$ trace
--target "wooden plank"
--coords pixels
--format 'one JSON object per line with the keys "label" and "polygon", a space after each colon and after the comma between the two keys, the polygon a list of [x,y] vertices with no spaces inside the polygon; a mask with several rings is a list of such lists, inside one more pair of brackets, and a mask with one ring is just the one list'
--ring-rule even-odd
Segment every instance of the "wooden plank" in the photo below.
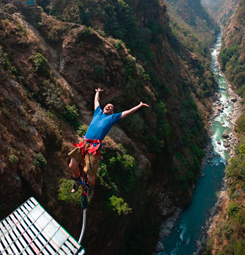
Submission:
{"label": "wooden plank", "polygon": [[31,255],[36,254],[29,248],[31,247],[27,246],[23,254],[25,253],[27,255]]}
{"label": "wooden plank", "polygon": [[27,243],[26,242],[22,236],[23,235],[19,236],[18,240],[19,240],[20,243],[23,248],[23,250],[27,247]]}
{"label": "wooden plank", "polygon": [[67,246],[63,244],[61,248],[66,254],[70,254],[71,252],[71,251]]}
{"label": "wooden plank", "polygon": [[15,244],[19,251],[20,252],[16,254],[22,254],[22,252],[24,248],[21,244],[18,239],[16,241],[15,239]]}
{"label": "wooden plank", "polygon": [[28,213],[26,213],[27,216],[30,211],[32,211],[32,209],[29,205],[27,200],[26,203],[25,203],[21,206],[24,207],[27,211]]}
{"label": "wooden plank", "polygon": [[21,227],[22,225],[23,231],[24,233],[28,228],[28,227],[24,220],[21,220],[20,223]]}
{"label": "wooden plank", "polygon": [[57,254],[62,255],[69,255],[69,252],[68,254],[66,253],[61,249],[60,248],[57,252]]}
{"label": "wooden plank", "polygon": [[10,216],[5,218],[7,222],[11,229],[15,226],[15,224],[12,219],[11,216],[10,214]]}
{"label": "wooden plank", "polygon": [[1,237],[1,241],[4,248],[4,250],[6,250],[8,245],[8,244],[5,239],[5,237]]}
{"label": "wooden plank", "polygon": [[40,240],[39,241],[43,244],[44,247],[46,245],[48,241],[43,237],[41,233],[36,237]]}
{"label": "wooden plank", "polygon": [[33,224],[28,217],[26,217],[23,219],[26,224],[28,227],[29,228],[31,228],[29,227],[33,225]]}
{"label": "wooden plank", "polygon": [[43,246],[37,238],[36,237],[33,241],[38,248],[40,252],[41,249],[42,251]]}
{"label": "wooden plank", "polygon": [[74,252],[76,249],[70,241],[69,240],[65,242],[65,244],[70,250]]}
{"label": "wooden plank", "polygon": [[31,209],[32,207],[32,209],[36,207],[32,202],[31,200],[27,200],[25,204],[27,204]]}
{"label": "wooden plank", "polygon": [[7,230],[3,224],[2,223],[1,221],[0,223],[0,227],[2,234],[0,236],[5,235],[3,234],[7,232]]}
{"label": "wooden plank", "polygon": [[45,245],[46,251],[47,249],[49,253],[50,251],[50,254],[55,254],[55,250],[51,247],[49,243],[47,243],[46,247]]}
{"label": "wooden plank", "polygon": [[28,234],[32,241],[33,240],[36,238],[36,237],[30,229],[26,229],[26,233]]}
{"label": "wooden plank", "polygon": [[81,246],[73,237],[69,236],[68,241],[72,243],[72,245],[74,245],[78,250]]}
{"label": "wooden plank", "polygon": [[16,229],[18,228],[14,228],[13,231],[14,232],[16,237],[15,244],[20,251],[19,255],[20,253],[21,255],[21,250],[22,252],[25,246],[20,243],[22,242],[18,241],[22,238],[20,232]]}
{"label": "wooden plank", "polygon": [[11,249],[11,253],[9,254],[19,254],[19,252],[16,247],[13,241],[15,239],[12,240],[11,236],[12,235],[9,234],[5,235],[5,237],[9,245],[9,249]]}
{"label": "wooden plank", "polygon": [[31,200],[33,204],[38,205],[40,204],[36,201],[36,199],[32,197],[31,197],[28,199]]}
{"label": "wooden plank", "polygon": [[9,232],[9,231],[11,228],[5,219],[4,221],[3,219],[2,223],[6,230],[7,231],[5,233]]}
{"label": "wooden plank", "polygon": [[14,232],[17,238],[19,238],[19,237],[21,234],[17,227],[13,229]]}
{"label": "wooden plank", "polygon": [[36,236],[40,236],[40,233],[39,232],[34,225],[31,225],[30,228],[34,234]]}
{"label": "wooden plank", "polygon": [[12,243],[11,246],[10,246],[13,251],[13,254],[20,254],[18,249],[16,247],[15,243]]}
{"label": "wooden plank", "polygon": [[34,254],[39,254],[39,251],[37,247],[34,243],[32,239],[31,241],[31,238],[27,235],[26,231],[24,234],[23,232],[23,237],[26,241],[28,245],[34,252]]}
{"label": "wooden plank", "polygon": [[19,207],[20,211],[19,213],[20,213],[23,218],[22,214],[24,214],[26,216],[29,212],[24,205],[23,205]]}
{"label": "wooden plank", "polygon": [[56,252],[59,248],[56,244],[51,238],[49,241],[49,244]]}
{"label": "wooden plank", "polygon": [[50,253],[45,249],[47,248],[43,248],[41,251],[41,254],[46,255],[50,255]]}
{"label": "wooden plank", "polygon": [[2,243],[5,250],[6,253],[7,251],[7,254],[11,254],[12,252],[9,247],[9,245],[6,240],[4,236],[3,238],[1,238]]}
{"label": "wooden plank", "polygon": [[2,255],[5,249],[1,243],[0,241],[0,251]]}
{"label": "wooden plank", "polygon": [[19,221],[23,218],[27,216],[26,215],[25,211],[23,211],[20,207],[16,210],[17,214],[18,215],[16,215]]}
{"label": "wooden plank", "polygon": [[11,217],[14,222],[14,218],[16,222],[21,220],[22,218],[18,211],[18,209],[12,213]]}

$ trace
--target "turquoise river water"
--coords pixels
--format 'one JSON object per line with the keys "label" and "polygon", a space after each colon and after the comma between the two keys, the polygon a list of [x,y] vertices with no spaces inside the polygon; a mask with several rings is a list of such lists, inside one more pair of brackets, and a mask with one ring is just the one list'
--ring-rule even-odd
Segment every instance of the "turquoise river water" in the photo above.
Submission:
{"label": "turquoise river water", "polygon": [[212,69],[219,85],[219,92],[221,96],[219,100],[224,109],[214,120],[212,128],[212,136],[210,141],[213,146],[213,156],[208,163],[203,164],[201,171],[205,176],[198,179],[194,192],[192,201],[188,207],[182,212],[175,226],[172,230],[171,235],[165,236],[161,241],[164,246],[164,251],[158,253],[158,255],[192,255],[196,250],[196,243],[199,239],[201,235],[201,229],[205,222],[209,217],[209,211],[217,201],[219,192],[221,189],[225,172],[225,167],[228,157],[228,153],[223,145],[222,136],[224,130],[231,131],[231,124],[228,117],[232,114],[233,105],[229,99],[228,85],[224,76],[223,76],[217,63],[217,57],[221,44],[221,33],[217,38],[216,46],[211,50],[212,60]]}

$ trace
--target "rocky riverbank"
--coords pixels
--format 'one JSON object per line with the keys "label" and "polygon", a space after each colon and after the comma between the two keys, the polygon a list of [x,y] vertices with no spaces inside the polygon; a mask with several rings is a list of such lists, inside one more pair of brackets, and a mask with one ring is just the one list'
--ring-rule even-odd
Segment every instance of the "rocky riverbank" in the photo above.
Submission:
{"label": "rocky riverbank", "polygon": [[[214,97],[213,102],[213,108],[208,121],[209,127],[210,127],[209,132],[210,137],[213,135],[212,128],[216,121],[216,117],[223,113],[228,107],[231,108],[232,106],[232,112],[226,116],[227,123],[221,123],[222,127],[227,127],[222,135],[222,141],[217,142],[223,150],[227,152],[231,159],[234,155],[234,147],[238,142],[238,140],[235,131],[235,124],[241,113],[241,98],[234,92],[230,83],[226,81],[228,85],[227,90],[229,94],[229,99],[225,102],[221,100],[221,94],[217,92]],[[226,191],[226,184],[225,179],[222,184],[222,188],[217,201],[213,207],[209,211],[209,216],[201,230],[201,237],[196,243],[197,250],[192,255],[200,255],[204,253],[205,246],[208,238],[209,233],[214,227],[219,218],[218,213],[227,201],[230,201]],[[182,210],[179,208],[177,208],[175,214],[171,217],[162,223],[161,228],[159,235],[159,241],[157,244],[155,252],[153,255],[157,255],[159,251],[160,252],[164,250],[164,246],[161,242],[162,238],[170,234],[176,223]],[[203,165],[212,163],[212,159],[218,154],[214,151],[214,147],[211,141],[209,141],[205,149],[205,157],[202,163]],[[216,61],[216,67],[220,67],[216,59]],[[204,177],[204,172],[199,174]],[[229,162],[224,162],[225,164]]]}
{"label": "rocky riverbank", "polygon": [[[210,233],[214,228],[219,219],[219,213],[222,207],[229,201],[229,197],[226,190],[227,189],[226,180],[224,180],[218,199],[214,206],[209,210],[209,217],[206,221],[204,226],[202,227],[201,238],[196,242],[197,250],[192,255],[202,255],[205,249],[206,243]],[[238,142],[238,140],[235,131],[235,125],[237,120],[241,114],[241,98],[236,94],[232,88],[231,84],[227,81],[228,86],[228,90],[230,97],[229,101],[226,103],[232,104],[232,113],[229,118],[230,128],[232,129],[230,133],[224,131],[222,136],[223,140],[223,144],[226,150],[229,155],[229,159],[234,156],[234,147]],[[219,100],[220,95],[217,92],[213,105],[213,111],[210,117],[209,121],[209,125],[211,128],[214,123],[215,118],[224,110],[224,106],[222,106]],[[206,157],[203,164],[207,163],[212,158],[213,154],[213,146],[209,145],[206,149]]]}
{"label": "rocky riverbank", "polygon": [[157,244],[155,249],[155,253],[153,253],[153,255],[157,255],[159,251],[160,252],[164,250],[164,246],[161,241],[162,238],[166,236],[171,234],[171,230],[174,228],[175,224],[177,221],[182,210],[183,209],[177,208],[174,214],[169,218],[166,221],[162,222],[160,229],[159,236],[159,240]]}

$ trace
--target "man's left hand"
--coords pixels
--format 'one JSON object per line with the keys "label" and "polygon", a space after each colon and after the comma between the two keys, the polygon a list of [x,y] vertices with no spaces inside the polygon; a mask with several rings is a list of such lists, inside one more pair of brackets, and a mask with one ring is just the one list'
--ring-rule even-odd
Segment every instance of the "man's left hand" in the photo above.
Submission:
{"label": "man's left hand", "polygon": [[141,102],[140,101],[140,105],[143,106],[150,107],[148,104]]}

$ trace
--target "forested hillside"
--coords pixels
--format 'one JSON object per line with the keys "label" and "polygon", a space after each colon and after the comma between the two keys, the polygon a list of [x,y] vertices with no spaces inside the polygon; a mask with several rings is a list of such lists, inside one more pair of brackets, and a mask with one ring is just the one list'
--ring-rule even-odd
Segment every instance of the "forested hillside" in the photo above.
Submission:
{"label": "forested hillside", "polygon": [[[207,247],[207,254],[211,254],[228,255],[233,254],[240,255],[245,254],[245,230],[244,226],[245,220],[245,160],[244,156],[245,152],[245,112],[244,107],[240,118],[237,120],[236,131],[239,137],[239,143],[236,148],[236,153],[235,157],[231,159],[227,169],[228,196],[229,197],[222,209],[216,227],[212,232]],[[226,24],[224,30],[223,42],[221,51],[219,57],[220,64],[222,69],[236,91],[242,98],[242,103],[244,106],[245,80],[245,8],[245,1],[241,0],[238,4],[238,8],[230,20]]]}
{"label": "forested hillside", "polygon": [[[178,22],[171,20],[165,4],[161,1],[144,0],[136,1],[96,1],[92,0],[80,1],[71,0],[67,1],[39,0],[31,9],[19,4],[7,4],[0,0],[0,68],[1,85],[0,102],[1,150],[0,165],[1,169],[0,190],[0,212],[2,218],[33,194],[46,210],[69,231],[76,239],[79,235],[81,222],[80,191],[73,196],[70,191],[72,185],[67,153],[72,149],[71,141],[76,142],[86,131],[93,113],[93,99],[96,87],[105,88],[101,98],[102,107],[108,102],[114,103],[116,112],[131,108],[141,101],[150,104],[150,109],[143,109],[122,121],[106,137],[100,160],[100,170],[96,177],[95,195],[89,205],[87,228],[84,243],[86,254],[151,254],[157,241],[160,222],[173,214],[176,208],[186,206],[190,200],[199,170],[207,135],[207,119],[212,106],[212,98],[216,85],[211,71],[208,50],[216,32],[215,26],[205,13],[202,19],[207,19],[208,25],[204,24],[203,30],[209,29],[213,31],[208,40],[200,40],[193,32],[196,26],[203,24],[192,23],[181,29]],[[194,9],[191,4],[187,10],[193,16]]]}
{"label": "forested hillside", "polygon": [[[172,23],[175,32],[185,37],[186,42],[186,46],[191,45],[188,47],[193,47],[193,45],[197,45],[195,51],[200,51],[206,45],[208,51],[211,43],[214,43],[214,36],[219,28],[217,24],[215,24],[214,19],[212,19],[208,13],[202,6],[200,1],[196,1],[190,0],[186,1],[180,0],[167,0],[168,5],[168,9],[171,16],[170,23]],[[188,31],[192,31],[192,33],[188,35]],[[201,43],[204,45],[200,46],[200,44]]]}
{"label": "forested hillside", "polygon": [[229,21],[229,20],[233,14],[235,12],[238,1],[239,0],[202,0],[202,4],[208,8],[209,12],[214,18],[218,23],[219,21],[221,25],[225,25],[226,22]]}

